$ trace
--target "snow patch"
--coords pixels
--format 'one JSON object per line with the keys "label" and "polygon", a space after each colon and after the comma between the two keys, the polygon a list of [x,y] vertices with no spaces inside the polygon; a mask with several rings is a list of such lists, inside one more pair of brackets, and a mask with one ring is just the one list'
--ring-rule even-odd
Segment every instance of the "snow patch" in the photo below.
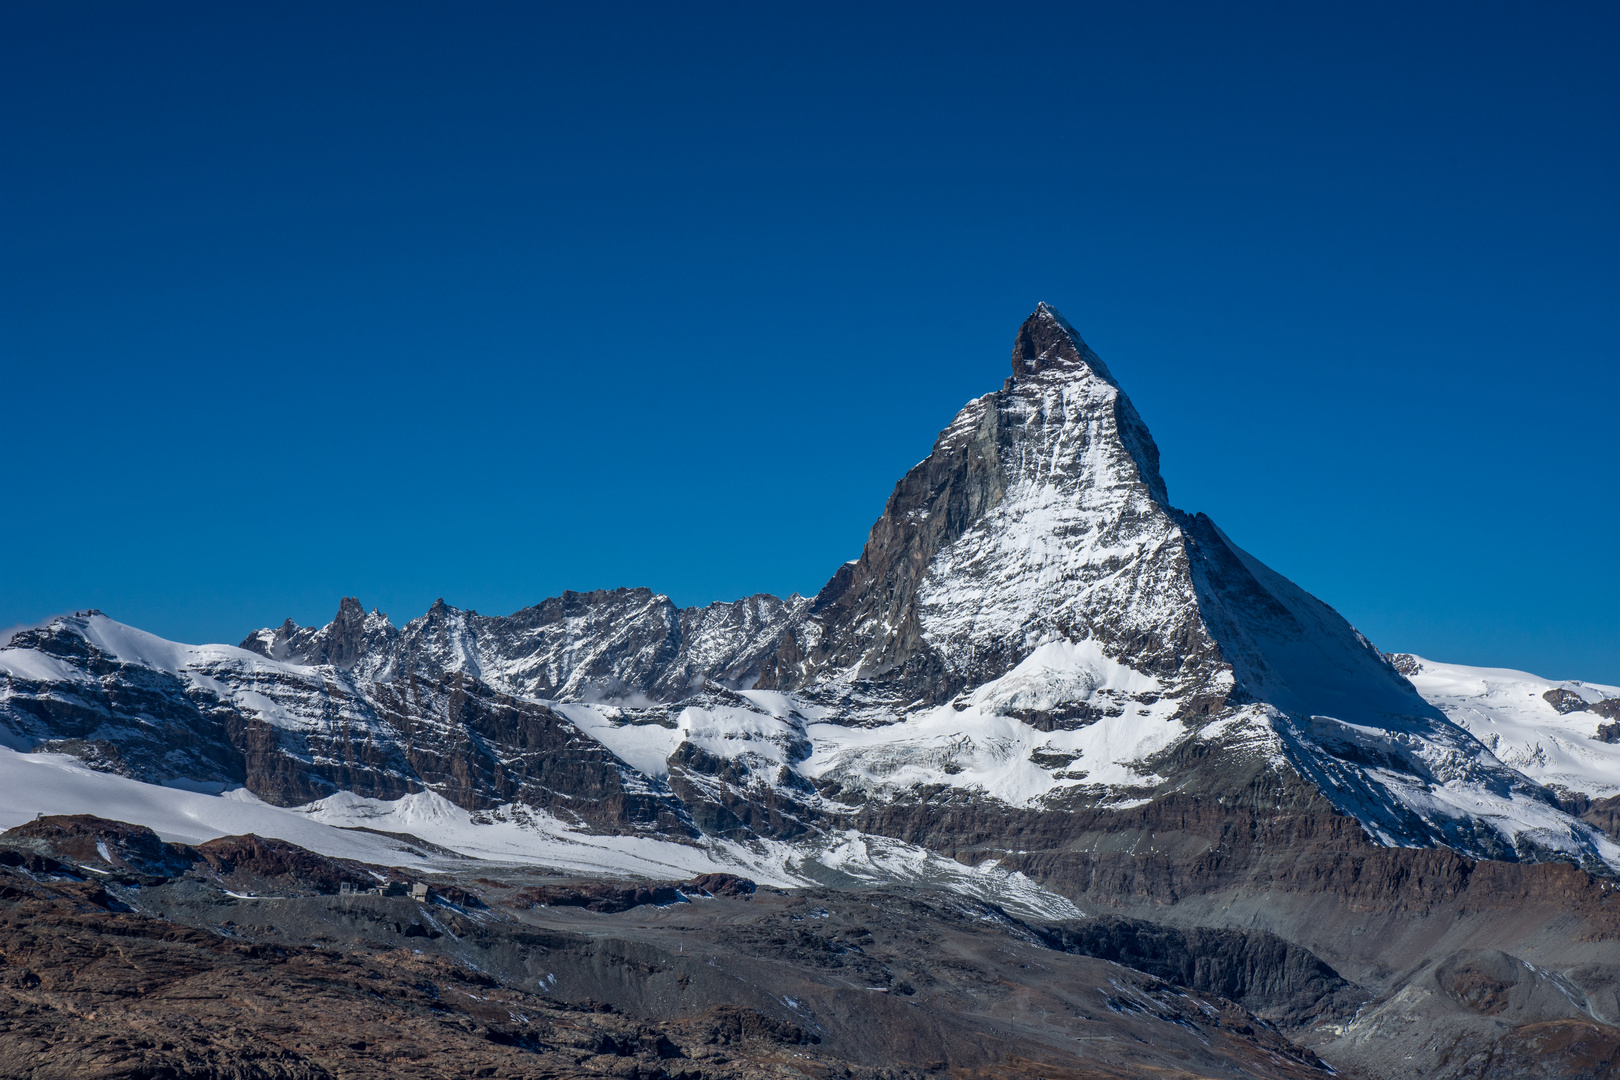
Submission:
{"label": "snow patch", "polygon": [[0,672],[20,681],[35,682],[61,682],[94,684],[95,680],[87,673],[54,657],[26,648],[0,649]]}
{"label": "snow patch", "polygon": [[1419,657],[1411,657],[1418,669],[1408,678],[1422,696],[1491,749],[1499,760],[1541,783],[1597,799],[1620,795],[1620,745],[1598,740],[1597,731],[1604,718],[1584,709],[1561,714],[1544,696],[1550,691],[1564,690],[1590,703],[1620,698],[1620,688],[1577,681],[1553,681],[1522,671],[1438,663]]}
{"label": "snow patch", "polygon": [[[1187,729],[1176,717],[1178,700],[1157,697],[1158,681],[1106,657],[1097,642],[1048,641],[1005,675],[980,687],[966,700],[906,715],[881,726],[851,727],[821,722],[807,726],[814,752],[798,769],[807,776],[883,794],[932,784],[974,790],[1016,807],[1036,806],[1059,789],[1073,788],[1145,788],[1163,782],[1141,763],[1187,737]],[[1073,728],[1042,732],[1014,714],[1021,711],[1048,712],[1066,704],[1085,710]]]}

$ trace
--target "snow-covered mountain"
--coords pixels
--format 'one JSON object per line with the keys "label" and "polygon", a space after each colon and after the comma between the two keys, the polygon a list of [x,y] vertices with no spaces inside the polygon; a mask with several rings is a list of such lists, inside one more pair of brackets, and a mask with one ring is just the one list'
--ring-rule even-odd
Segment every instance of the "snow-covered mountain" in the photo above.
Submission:
{"label": "snow-covered mountain", "polygon": [[1342,818],[1372,845],[1447,847],[1480,858],[1571,861],[1605,874],[1620,866],[1620,849],[1595,825],[1571,815],[1566,792],[1620,792],[1602,751],[1554,769],[1554,730],[1612,691],[1564,683],[1543,716],[1500,712],[1500,730],[1481,725],[1429,662],[1401,658],[1399,670],[1335,612],[1237,547],[1209,520],[1170,505],[1149,431],[1109,371],[1060,315],[1043,303],[1019,330],[1003,388],[968,403],[893,491],[859,558],[841,567],[814,599],[761,597],[683,610],[646,588],[567,594],[501,618],[439,604],[401,627],[347,598],[326,627],[283,626],[251,633],[241,647],[176,645],[87,612],[17,635],[0,654],[0,733],[14,751],[55,751],[136,780],[218,792],[239,787],[281,807],[432,792],[480,823],[529,819],[539,833],[655,837],[698,853],[720,844],[787,844],[824,849],[855,826],[972,859],[1047,844],[1071,871],[1095,856],[1065,848],[1066,820],[1095,831],[1178,818],[1206,851],[1225,850],[1220,816],[1241,813],[1253,835],[1331,836]]}
{"label": "snow-covered mountain", "polygon": [[1554,681],[1516,670],[1444,664],[1408,654],[1397,654],[1391,659],[1426,699],[1444,712],[1448,718],[1483,742],[1501,761],[1554,790],[1597,800],[1620,797],[1620,687],[1571,680]]}

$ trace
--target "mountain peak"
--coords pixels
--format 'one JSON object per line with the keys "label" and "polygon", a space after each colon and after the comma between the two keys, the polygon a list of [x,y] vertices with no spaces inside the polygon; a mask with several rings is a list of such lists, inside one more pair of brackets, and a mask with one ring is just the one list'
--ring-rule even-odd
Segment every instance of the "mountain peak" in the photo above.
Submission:
{"label": "mountain peak", "polygon": [[1019,328],[1012,353],[1012,368],[1014,381],[1052,370],[1066,371],[1088,368],[1109,382],[1114,382],[1106,368],[1074,328],[1054,307],[1043,301]]}

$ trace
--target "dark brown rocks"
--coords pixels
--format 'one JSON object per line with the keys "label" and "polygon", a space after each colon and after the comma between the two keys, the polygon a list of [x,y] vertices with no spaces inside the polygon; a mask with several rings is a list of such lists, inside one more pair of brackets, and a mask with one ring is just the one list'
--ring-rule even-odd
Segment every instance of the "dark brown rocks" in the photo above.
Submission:
{"label": "dark brown rocks", "polygon": [[685,882],[619,884],[607,882],[588,882],[551,886],[530,886],[517,891],[502,902],[505,906],[522,909],[536,907],[577,907],[601,913],[615,913],[646,905],[661,906],[684,902],[694,896],[745,898],[757,890],[757,886],[749,879],[719,873],[702,875]]}
{"label": "dark brown rocks", "polygon": [[1589,702],[1579,694],[1566,688],[1554,687],[1541,696],[1562,715],[1578,712],[1589,712],[1607,721],[1597,725],[1594,737],[1600,741],[1611,743],[1620,742],[1620,698],[1610,698]]}
{"label": "dark brown rocks", "polygon": [[1589,707],[1586,701],[1578,694],[1570,690],[1562,688],[1552,688],[1541,696],[1561,714],[1565,714],[1575,711],[1586,711]]}
{"label": "dark brown rocks", "polygon": [[166,878],[181,872],[193,863],[192,851],[182,845],[166,843],[149,827],[87,815],[42,816],[0,834],[0,845],[14,853],[26,851],[44,856],[60,865],[93,867],[101,871],[127,871],[143,877]]}
{"label": "dark brown rocks", "polygon": [[196,846],[197,869],[234,888],[258,889],[267,886],[329,894],[338,893],[344,884],[369,889],[377,884],[377,879],[354,862],[323,856],[286,841],[248,834],[218,838]]}
{"label": "dark brown rocks", "polygon": [[1179,929],[1137,920],[1105,917],[1047,929],[1043,933],[1054,947],[1118,963],[1200,992],[1220,995],[1287,1028],[1307,1027],[1352,1016],[1372,994],[1350,983],[1308,950],[1263,931],[1211,928]]}

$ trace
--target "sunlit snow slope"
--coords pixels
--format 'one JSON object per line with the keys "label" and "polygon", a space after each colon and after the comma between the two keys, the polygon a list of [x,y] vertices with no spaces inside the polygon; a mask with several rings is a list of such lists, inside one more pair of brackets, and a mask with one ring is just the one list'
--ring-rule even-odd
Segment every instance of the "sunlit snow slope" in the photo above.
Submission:
{"label": "sunlit snow slope", "polygon": [[1072,904],[1017,873],[1001,870],[992,862],[969,868],[912,845],[847,830],[822,836],[813,844],[709,842],[699,846],[643,837],[585,834],[531,809],[515,805],[477,816],[428,791],[387,802],[345,794],[300,807],[276,808],[241,788],[216,795],[159,786],[97,771],[69,756],[0,750],[0,831],[42,814],[85,814],[148,825],[165,840],[195,844],[222,836],[250,833],[286,840],[319,853],[371,863],[441,871],[466,866],[469,859],[538,866],[582,874],[674,879],[715,872],[741,873],[765,883],[793,887],[821,884],[886,882],[937,885],[1047,917],[1068,918],[1080,914]]}
{"label": "sunlit snow slope", "polygon": [[1553,681],[1522,671],[1446,664],[1403,653],[1396,662],[1423,696],[1492,750],[1500,760],[1539,782],[1596,799],[1620,795],[1620,688],[1572,680]]}

